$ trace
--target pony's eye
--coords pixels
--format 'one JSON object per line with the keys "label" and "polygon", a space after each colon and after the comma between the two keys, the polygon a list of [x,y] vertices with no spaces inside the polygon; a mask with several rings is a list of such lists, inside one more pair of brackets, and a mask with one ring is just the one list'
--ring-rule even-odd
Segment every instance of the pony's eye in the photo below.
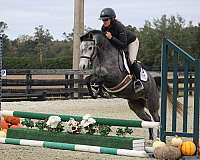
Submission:
{"label": "pony's eye", "polygon": [[90,50],[92,50],[92,47],[87,48]]}

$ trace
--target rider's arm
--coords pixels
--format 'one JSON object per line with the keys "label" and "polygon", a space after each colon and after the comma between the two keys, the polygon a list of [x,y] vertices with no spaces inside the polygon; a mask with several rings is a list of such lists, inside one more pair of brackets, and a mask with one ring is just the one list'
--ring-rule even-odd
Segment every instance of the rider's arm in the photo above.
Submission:
{"label": "rider's arm", "polygon": [[125,27],[121,25],[117,25],[118,35],[119,38],[117,38],[113,36],[112,37],[110,40],[112,43],[120,49],[124,49],[127,48],[127,44],[128,46],[127,41],[127,35],[126,28]]}

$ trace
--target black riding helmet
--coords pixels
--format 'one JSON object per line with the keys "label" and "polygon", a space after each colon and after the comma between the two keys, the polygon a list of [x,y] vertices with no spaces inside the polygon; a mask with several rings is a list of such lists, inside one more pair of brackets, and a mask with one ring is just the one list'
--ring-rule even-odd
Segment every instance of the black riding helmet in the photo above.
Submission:
{"label": "black riding helmet", "polygon": [[112,19],[116,18],[116,16],[115,11],[111,8],[105,8],[101,11],[99,20],[109,19],[107,18]]}

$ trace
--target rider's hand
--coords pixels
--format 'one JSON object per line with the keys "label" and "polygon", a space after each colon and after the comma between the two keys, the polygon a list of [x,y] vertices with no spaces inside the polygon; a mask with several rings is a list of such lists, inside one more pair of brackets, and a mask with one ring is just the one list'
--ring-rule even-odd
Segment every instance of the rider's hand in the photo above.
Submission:
{"label": "rider's hand", "polygon": [[108,39],[111,39],[112,38],[112,34],[110,32],[106,32],[106,34],[105,34]]}

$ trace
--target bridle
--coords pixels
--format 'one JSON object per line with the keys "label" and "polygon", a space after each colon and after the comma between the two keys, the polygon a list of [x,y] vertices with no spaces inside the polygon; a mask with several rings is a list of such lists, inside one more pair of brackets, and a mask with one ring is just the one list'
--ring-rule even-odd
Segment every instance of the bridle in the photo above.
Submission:
{"label": "bridle", "polygon": [[[81,55],[80,58],[84,58],[90,60],[91,64],[97,55],[97,49],[101,49],[102,47],[103,46],[98,46],[95,41],[94,39],[88,39],[90,38],[82,40],[85,41],[93,42],[93,46],[94,48],[92,54],[89,56]],[[122,51],[119,51],[118,54],[118,64],[119,64],[119,60],[120,58],[119,57],[121,56],[119,55],[123,53],[119,53]],[[119,68],[122,73],[124,71],[122,70],[124,69],[120,68],[120,64],[119,67]]]}
{"label": "bridle", "polygon": [[95,40],[83,40],[86,41],[93,42],[93,51],[91,55],[89,56],[81,55],[80,58],[82,58],[89,59],[91,62],[95,59],[96,55],[96,50],[98,47],[95,42]]}

